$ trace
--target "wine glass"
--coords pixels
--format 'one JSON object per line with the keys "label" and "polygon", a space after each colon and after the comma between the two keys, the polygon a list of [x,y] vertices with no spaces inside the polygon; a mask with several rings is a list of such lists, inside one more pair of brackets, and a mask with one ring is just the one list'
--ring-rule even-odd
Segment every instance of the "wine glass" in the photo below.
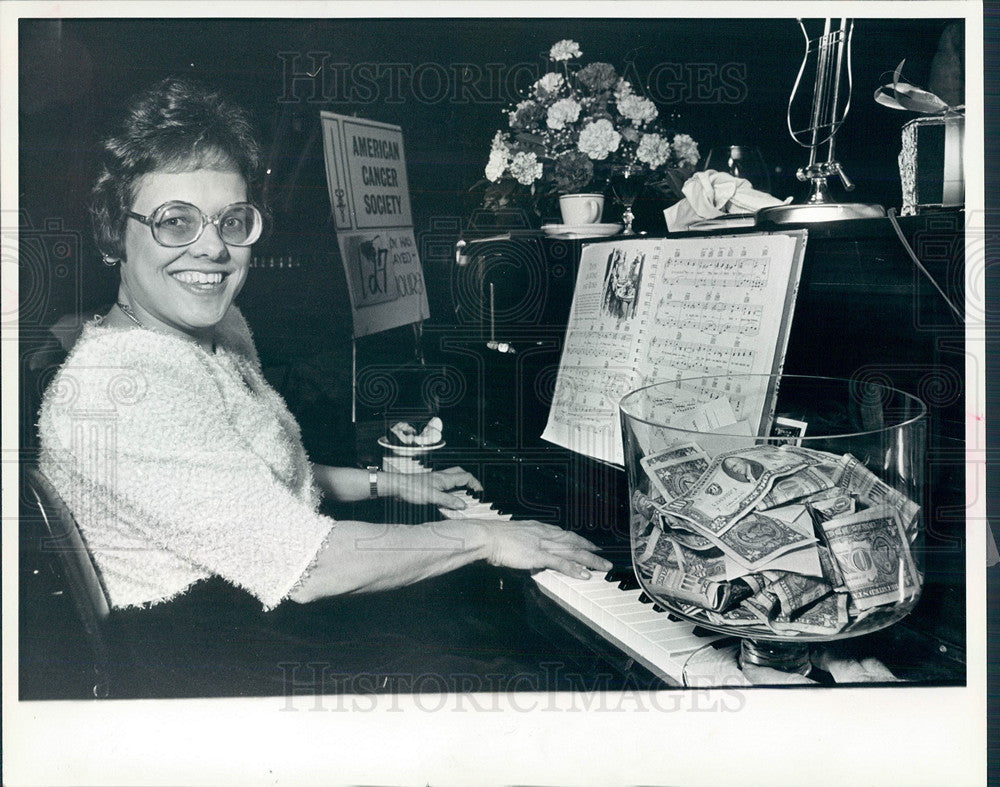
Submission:
{"label": "wine glass", "polygon": [[719,147],[713,147],[705,161],[703,170],[714,170],[720,172],[727,172],[735,177],[747,179],[753,188],[766,193],[770,193],[771,183],[769,170],[759,149],[753,146],[730,145]]}
{"label": "wine glass", "polygon": [[622,235],[635,235],[632,224],[635,217],[631,209],[634,202],[644,187],[646,180],[646,174],[644,168],[633,164],[616,166],[612,169],[610,181],[612,189],[617,200],[625,209],[622,217],[625,224]]}

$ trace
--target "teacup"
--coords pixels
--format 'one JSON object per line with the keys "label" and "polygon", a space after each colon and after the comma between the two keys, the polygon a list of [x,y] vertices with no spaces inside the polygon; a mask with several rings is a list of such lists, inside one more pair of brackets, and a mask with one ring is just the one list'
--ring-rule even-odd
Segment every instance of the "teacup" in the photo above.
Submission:
{"label": "teacup", "polygon": [[596,193],[567,194],[559,197],[560,210],[565,225],[580,225],[597,223],[601,220],[604,204],[604,195]]}

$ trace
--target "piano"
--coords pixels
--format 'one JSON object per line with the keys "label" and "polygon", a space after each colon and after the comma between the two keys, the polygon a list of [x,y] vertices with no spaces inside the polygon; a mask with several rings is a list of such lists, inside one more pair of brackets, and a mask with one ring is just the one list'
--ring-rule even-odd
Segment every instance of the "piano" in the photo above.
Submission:
{"label": "piano", "polygon": [[[674,619],[645,603],[631,573],[626,486],[623,471],[541,441],[559,357],[582,243],[515,233],[511,236],[464,242],[461,267],[451,270],[455,320],[425,326],[422,342],[426,358],[422,366],[401,366],[396,372],[397,392],[406,391],[409,377],[423,380],[421,392],[439,391],[439,397],[424,397],[421,405],[445,419],[448,447],[432,458],[437,466],[462,465],[482,479],[492,503],[472,507],[470,515],[531,517],[560,524],[597,542],[616,566],[610,575],[579,581],[546,571],[531,577],[535,591],[550,603],[545,609],[554,619],[583,621],[588,629],[669,685],[683,685],[687,660],[707,647],[721,649],[732,646],[727,639]],[[877,655],[902,678],[948,683],[964,680],[964,523],[961,514],[964,491],[964,362],[962,328],[940,296],[914,267],[885,219],[813,225],[810,234],[785,372],[849,377],[875,374],[923,397],[930,407],[928,476],[931,492],[928,575],[921,604],[909,619],[882,632],[845,643],[863,655]],[[946,212],[902,219],[903,231],[937,281],[960,304],[962,212]],[[419,417],[419,411],[399,407],[405,395],[373,407],[376,430],[385,428],[397,415]],[[500,341],[515,352],[497,352]]]}

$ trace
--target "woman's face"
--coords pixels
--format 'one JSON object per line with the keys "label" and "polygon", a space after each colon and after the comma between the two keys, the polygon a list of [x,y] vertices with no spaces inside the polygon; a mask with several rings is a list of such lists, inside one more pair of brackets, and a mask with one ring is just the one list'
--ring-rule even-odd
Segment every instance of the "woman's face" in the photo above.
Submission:
{"label": "woman's face", "polygon": [[[199,238],[190,245],[173,248],[161,246],[154,239],[148,226],[130,216],[125,233],[125,258],[121,266],[121,278],[132,308],[143,324],[196,338],[204,338],[224,316],[245,282],[252,247],[227,246],[221,239],[215,226],[208,224]],[[226,206],[247,200],[247,186],[242,176],[236,172],[206,169],[184,172],[153,172],[142,177],[131,210],[148,217],[162,204],[177,200],[195,204],[206,216],[213,217]]]}

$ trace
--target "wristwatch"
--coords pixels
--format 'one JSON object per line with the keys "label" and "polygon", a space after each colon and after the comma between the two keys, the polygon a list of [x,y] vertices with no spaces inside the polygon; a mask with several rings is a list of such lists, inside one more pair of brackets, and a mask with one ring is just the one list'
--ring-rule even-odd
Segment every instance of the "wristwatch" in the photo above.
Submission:
{"label": "wristwatch", "polygon": [[377,474],[381,468],[373,465],[366,468],[369,474],[369,494],[371,499],[378,498],[378,478]]}

